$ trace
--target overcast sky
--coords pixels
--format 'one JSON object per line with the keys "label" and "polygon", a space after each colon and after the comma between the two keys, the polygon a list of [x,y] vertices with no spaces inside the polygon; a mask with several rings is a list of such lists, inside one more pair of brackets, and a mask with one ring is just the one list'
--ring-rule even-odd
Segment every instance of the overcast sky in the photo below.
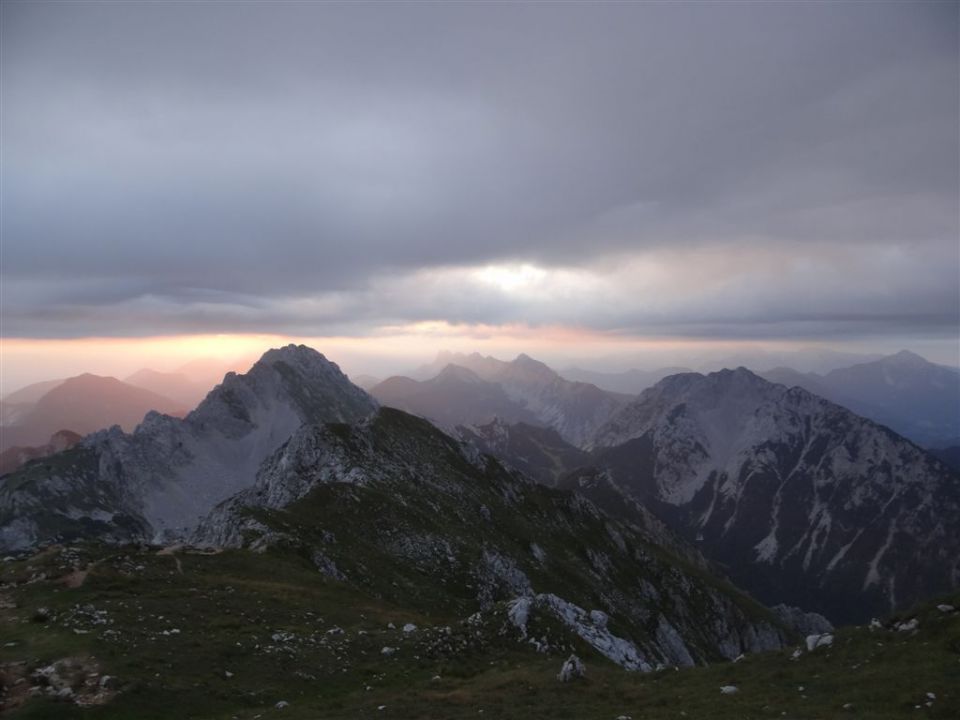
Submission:
{"label": "overcast sky", "polygon": [[956,347],[960,317],[960,117],[957,3],[496,3],[4,2],[2,6],[2,319],[5,338],[127,337],[203,333],[363,336],[425,327],[571,329],[617,337],[859,343]]}

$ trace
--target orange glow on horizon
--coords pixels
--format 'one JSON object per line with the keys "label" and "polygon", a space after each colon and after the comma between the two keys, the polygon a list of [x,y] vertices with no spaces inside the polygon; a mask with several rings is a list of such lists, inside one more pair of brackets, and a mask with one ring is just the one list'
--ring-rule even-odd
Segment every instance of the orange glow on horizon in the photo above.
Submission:
{"label": "orange glow on horizon", "polygon": [[[399,372],[432,360],[438,351],[479,352],[508,360],[523,351],[548,362],[557,357],[573,361],[631,353],[657,355],[671,351],[696,353],[714,350],[745,348],[787,349],[799,345],[795,342],[764,342],[628,336],[611,332],[567,326],[529,326],[522,324],[486,325],[459,325],[431,321],[382,328],[366,336],[296,336],[280,334],[220,334],[153,336],[137,338],[96,337],[65,339],[0,338],[0,396],[34,382],[89,372],[123,378],[144,367],[169,372],[193,360],[221,360],[225,369],[243,371],[267,349],[293,343],[309,345],[337,363],[348,373],[384,374]],[[805,348],[819,343],[803,342]]]}

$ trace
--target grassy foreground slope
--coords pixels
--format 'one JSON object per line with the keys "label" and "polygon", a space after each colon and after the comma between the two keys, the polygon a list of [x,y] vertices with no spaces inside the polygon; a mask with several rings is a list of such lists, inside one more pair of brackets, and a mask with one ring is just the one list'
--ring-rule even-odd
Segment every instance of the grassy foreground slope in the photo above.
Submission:
{"label": "grassy foreground slope", "polygon": [[[530,636],[550,648],[544,653],[512,628],[503,605],[471,618],[430,614],[378,600],[320,574],[310,562],[290,553],[231,551],[215,554],[141,547],[113,548],[93,545],[50,549],[30,558],[0,562],[0,715],[12,718],[232,719],[280,718],[317,720],[327,718],[720,718],[960,718],[960,614],[929,606],[887,622],[882,629],[852,628],[837,631],[833,645],[792,657],[793,650],[749,656],[739,662],[645,674],[623,671],[550,622],[530,626]],[[562,663],[573,650],[587,663],[587,678],[564,684],[556,679]],[[893,621],[918,620],[916,630],[893,630]],[[941,601],[960,608],[960,595]],[[738,693],[720,694],[725,685],[737,686]]]}

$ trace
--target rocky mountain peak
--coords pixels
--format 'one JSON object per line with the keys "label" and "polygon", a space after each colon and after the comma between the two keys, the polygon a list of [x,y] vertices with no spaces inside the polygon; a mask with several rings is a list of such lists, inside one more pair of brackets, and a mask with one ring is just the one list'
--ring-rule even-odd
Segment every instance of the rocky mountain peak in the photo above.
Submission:
{"label": "rocky mountain peak", "polygon": [[113,516],[132,518],[120,534],[133,539],[174,540],[190,532],[200,516],[222,500],[252,485],[261,463],[306,423],[357,422],[374,413],[378,406],[375,400],[350,382],[336,365],[308,347],[292,345],[269,351],[244,374],[228,373],[191,414],[182,419],[150,411],[131,435],[116,427],[89,435],[80,449],[52,457],[44,467],[29,468],[29,486],[16,479],[0,488],[0,525],[9,524],[7,537],[0,537],[0,547],[23,547],[57,537],[118,536]]}
{"label": "rocky mountain peak", "polygon": [[596,435],[597,463],[613,468],[613,478],[692,541],[701,538],[711,558],[730,568],[733,579],[769,603],[788,601],[846,622],[908,604],[935,587],[944,591],[954,585],[960,549],[948,530],[960,510],[954,477],[920,449],[889,430],[800,388],[771,383],[742,368],[703,375],[667,377],[613,417]]}
{"label": "rocky mountain peak", "polygon": [[366,392],[353,385],[337,365],[312,348],[292,344],[284,347],[268,350],[245,374],[227,373],[222,381],[188,417],[191,422],[220,422],[227,418],[249,423],[265,413],[290,411],[298,418],[297,423],[350,420],[374,411],[378,405]]}

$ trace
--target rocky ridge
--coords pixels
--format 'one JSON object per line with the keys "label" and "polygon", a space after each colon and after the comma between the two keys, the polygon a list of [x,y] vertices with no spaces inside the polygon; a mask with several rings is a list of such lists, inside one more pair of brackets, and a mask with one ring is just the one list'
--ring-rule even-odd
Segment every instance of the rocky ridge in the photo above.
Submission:
{"label": "rocky ridge", "polygon": [[692,373],[671,376],[645,392],[604,426],[594,437],[594,463],[609,470],[614,481],[690,541],[698,542],[707,556],[726,567],[733,580],[769,604],[785,602],[822,613],[839,622],[862,620],[955,588],[960,580],[960,541],[953,530],[960,525],[960,485],[957,475],[935,458],[893,432],[802,389],[773,384],[743,368],[706,375]]}

